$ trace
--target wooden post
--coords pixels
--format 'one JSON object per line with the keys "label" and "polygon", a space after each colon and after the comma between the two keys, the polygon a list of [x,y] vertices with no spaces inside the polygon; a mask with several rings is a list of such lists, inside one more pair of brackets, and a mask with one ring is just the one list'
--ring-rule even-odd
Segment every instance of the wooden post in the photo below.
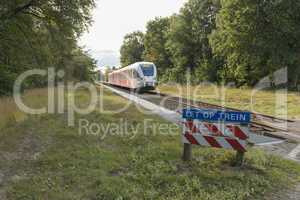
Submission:
{"label": "wooden post", "polygon": [[[236,155],[236,159],[234,165],[234,166],[239,167],[243,166],[245,159],[245,152],[237,151]],[[250,126],[247,124],[241,124],[241,126],[246,127]]]}
{"label": "wooden post", "polygon": [[192,145],[190,144],[184,144],[183,155],[182,157],[183,161],[190,161],[192,158]]}
{"label": "wooden post", "polygon": [[244,160],[245,152],[237,151],[236,158],[234,165],[234,166],[239,167],[240,167],[244,164]]}

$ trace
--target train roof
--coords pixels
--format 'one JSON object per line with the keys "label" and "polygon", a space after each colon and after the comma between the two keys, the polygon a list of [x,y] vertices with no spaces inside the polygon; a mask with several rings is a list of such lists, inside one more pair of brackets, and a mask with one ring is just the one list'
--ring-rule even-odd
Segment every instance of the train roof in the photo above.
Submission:
{"label": "train roof", "polygon": [[135,63],[130,65],[126,67],[113,71],[111,74],[125,71],[131,69],[135,69],[139,66],[137,65],[144,64],[153,64],[154,66],[154,63],[150,62],[137,62]]}

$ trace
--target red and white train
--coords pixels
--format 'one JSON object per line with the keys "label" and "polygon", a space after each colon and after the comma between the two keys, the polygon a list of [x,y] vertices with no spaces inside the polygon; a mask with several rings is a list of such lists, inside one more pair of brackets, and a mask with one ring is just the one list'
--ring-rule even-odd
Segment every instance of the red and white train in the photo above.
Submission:
{"label": "red and white train", "polygon": [[138,62],[133,64],[115,71],[114,71],[108,75],[108,80],[109,84],[126,88],[139,91],[150,90],[154,90],[157,84],[157,69],[154,63],[146,62]]}

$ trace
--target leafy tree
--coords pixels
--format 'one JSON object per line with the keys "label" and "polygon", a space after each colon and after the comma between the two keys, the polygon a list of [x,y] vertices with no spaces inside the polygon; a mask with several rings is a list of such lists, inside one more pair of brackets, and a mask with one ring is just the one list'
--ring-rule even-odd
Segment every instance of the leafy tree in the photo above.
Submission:
{"label": "leafy tree", "polygon": [[116,67],[112,67],[106,66],[108,67],[105,67],[104,75],[105,81],[108,81],[109,79],[109,75],[115,68]]}
{"label": "leafy tree", "polygon": [[161,77],[165,73],[167,69],[171,69],[172,67],[171,56],[170,52],[166,49],[166,44],[168,40],[168,34],[170,26],[170,19],[168,18],[155,18],[155,19],[147,23],[147,30],[144,39],[145,50],[144,53],[144,59],[148,61],[153,62],[157,65],[158,71],[159,76]]}
{"label": "leafy tree", "polygon": [[[0,72],[0,81],[4,83],[0,85],[0,94],[9,94],[12,90],[12,85],[16,77],[23,72],[29,69],[54,67],[58,69],[66,70],[67,76],[65,77],[82,79],[81,73],[80,77],[71,77],[80,73],[73,73],[75,65],[71,65],[77,56],[81,57],[83,53],[77,54],[73,53],[78,50],[77,39],[88,27],[91,23],[91,11],[95,5],[94,0],[79,0],[73,1],[55,0],[51,1],[45,0],[0,0]],[[44,86],[47,81],[43,78],[35,78],[26,82],[25,87],[37,87]],[[89,64],[85,66],[89,70],[92,66],[92,62],[88,62]],[[89,73],[84,68],[85,73]]]}
{"label": "leafy tree", "polygon": [[189,0],[181,10],[179,15],[173,16],[170,28],[169,39],[167,45],[168,50],[172,53],[172,60],[175,66],[174,71],[181,74],[181,77],[174,78],[178,81],[186,80],[183,75],[186,70],[190,70],[193,75],[193,79],[197,82],[204,80],[217,81],[217,70],[219,66],[222,66],[222,62],[214,58],[209,42],[209,36],[215,27],[215,18],[220,6],[219,1],[213,0]]}
{"label": "leafy tree", "polygon": [[89,53],[85,51],[80,48],[79,48],[75,50],[72,55],[73,56],[71,60],[72,60],[73,73],[73,77],[80,81],[92,81],[93,76],[93,71],[96,65],[96,60],[92,59],[89,54]]}
{"label": "leafy tree", "polygon": [[147,31],[144,37],[140,32],[127,35],[121,50],[122,65],[126,65],[141,60],[141,55],[144,50],[143,59],[157,63],[161,80],[182,82],[186,81],[186,71],[191,71],[192,79],[195,83],[202,81],[227,82],[233,81],[239,85],[255,85],[262,77],[269,76],[273,80],[272,73],[283,67],[288,67],[289,86],[296,88],[300,83],[300,43],[298,39],[300,35],[300,2],[291,0],[263,0],[189,0],[183,7],[179,14],[166,18],[157,18],[147,23]]}
{"label": "leafy tree", "polygon": [[144,35],[142,32],[138,31],[125,35],[124,41],[120,51],[121,55],[121,63],[123,67],[124,67],[136,62],[141,61],[143,60],[144,44]]}
{"label": "leafy tree", "polygon": [[245,84],[252,85],[256,83],[260,78],[271,74],[276,70],[283,67],[288,67],[290,72],[290,80],[295,85],[299,82],[300,46],[300,26],[299,22],[300,18],[300,2],[291,0],[280,1],[268,0],[263,1],[257,0],[222,0],[222,9],[218,15],[217,20],[217,28],[212,35],[210,40],[215,54],[226,57],[226,66],[223,71],[224,78],[228,81],[234,81],[241,85]]}

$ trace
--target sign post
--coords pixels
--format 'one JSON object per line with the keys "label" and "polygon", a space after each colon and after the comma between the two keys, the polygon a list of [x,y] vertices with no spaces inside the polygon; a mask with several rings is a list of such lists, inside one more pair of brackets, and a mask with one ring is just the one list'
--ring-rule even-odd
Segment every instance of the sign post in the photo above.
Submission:
{"label": "sign post", "polygon": [[185,143],[184,145],[183,156],[183,158],[182,156],[183,161],[190,161],[192,158],[192,145],[190,144]]}
{"label": "sign post", "polygon": [[183,158],[184,161],[190,161],[192,158],[192,145],[197,145],[210,147],[217,148],[222,148],[231,149],[237,151],[237,153],[235,165],[240,166],[244,163],[244,156],[246,151],[247,141],[249,133],[248,125],[251,119],[251,113],[247,112],[237,112],[218,110],[196,109],[184,109],[182,113],[182,118],[184,119],[183,142],[184,143]]}

